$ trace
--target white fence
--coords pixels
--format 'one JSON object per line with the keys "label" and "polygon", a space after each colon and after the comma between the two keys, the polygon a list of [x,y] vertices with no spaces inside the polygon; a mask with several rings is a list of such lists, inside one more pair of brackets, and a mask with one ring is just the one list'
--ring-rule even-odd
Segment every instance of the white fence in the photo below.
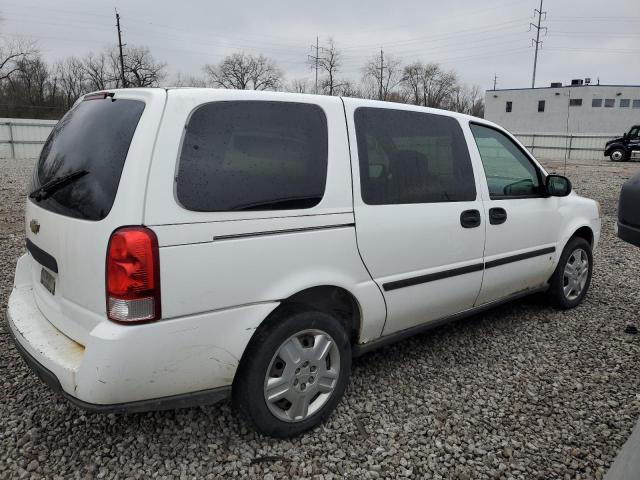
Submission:
{"label": "white fence", "polygon": [[618,135],[554,134],[522,133],[516,133],[515,135],[535,157],[542,160],[590,161],[603,160],[604,148],[607,141],[620,136]]}
{"label": "white fence", "polygon": [[[516,133],[515,135],[539,160],[574,160],[592,161],[602,159],[606,141],[616,137],[616,135],[547,134],[537,133]],[[37,158],[44,142],[57,121],[53,120],[19,119],[0,118],[0,158]]]}
{"label": "white fence", "polygon": [[15,158],[26,159],[37,158],[45,141],[53,127],[58,122],[54,120],[22,119],[4,118],[0,118],[0,158]]}

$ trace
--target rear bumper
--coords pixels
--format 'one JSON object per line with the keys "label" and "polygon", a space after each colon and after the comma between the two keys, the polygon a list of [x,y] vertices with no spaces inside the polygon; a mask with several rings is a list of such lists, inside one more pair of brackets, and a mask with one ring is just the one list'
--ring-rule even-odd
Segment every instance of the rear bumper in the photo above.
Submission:
{"label": "rear bumper", "polygon": [[64,391],[56,375],[38,362],[16,338],[11,329],[10,331],[16,348],[28,366],[38,377],[42,381],[55,392],[61,394],[73,404],[87,411],[99,413],[115,413],[122,414],[193,407],[199,405],[216,403],[229,397],[231,393],[231,386],[220,387],[202,391],[176,395],[154,399],[113,404],[96,404],[83,401]]}
{"label": "rear bumper", "polygon": [[132,412],[185,407],[214,402],[228,396],[241,357],[256,328],[278,304],[273,302],[252,305],[139,325],[121,325],[105,320],[97,324],[86,336],[85,345],[79,344],[52,325],[40,311],[35,301],[32,286],[19,271],[24,266],[22,259],[17,263],[16,282],[9,299],[7,311],[7,322],[17,348],[27,363],[45,383],[77,405],[88,410],[110,412]]}

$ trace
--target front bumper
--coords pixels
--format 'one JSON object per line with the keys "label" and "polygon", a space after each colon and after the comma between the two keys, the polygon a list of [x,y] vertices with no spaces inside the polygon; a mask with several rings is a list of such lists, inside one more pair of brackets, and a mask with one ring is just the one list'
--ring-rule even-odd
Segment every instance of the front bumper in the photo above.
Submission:
{"label": "front bumper", "polygon": [[640,229],[618,222],[617,225],[617,236],[622,240],[633,245],[640,247]]}
{"label": "front bumper", "polygon": [[17,348],[27,363],[46,384],[83,408],[96,411],[132,412],[184,407],[214,402],[228,396],[241,357],[256,328],[278,304],[274,302],[251,305],[138,325],[120,325],[105,319],[89,331],[82,346],[52,325],[37,307],[32,285],[19,274],[24,262],[19,261],[16,273],[17,284],[11,292],[7,310],[7,323]]}

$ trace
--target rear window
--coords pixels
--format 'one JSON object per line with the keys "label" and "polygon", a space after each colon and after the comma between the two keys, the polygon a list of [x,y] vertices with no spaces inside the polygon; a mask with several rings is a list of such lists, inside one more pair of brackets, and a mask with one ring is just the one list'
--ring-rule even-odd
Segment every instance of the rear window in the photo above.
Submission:
{"label": "rear window", "polygon": [[97,221],[103,219],[110,211],[114,202],[127,153],[134,133],[145,106],[144,102],[136,100],[108,98],[104,99],[82,101],[62,118],[54,128],[44,145],[32,180],[31,191],[36,189],[50,182],[75,172],[85,171],[86,173],[56,189],[42,198],[32,200],[40,206],[51,211],[71,217]]}
{"label": "rear window", "polygon": [[207,212],[228,211],[302,209],[313,207],[321,201],[326,185],[328,145],[326,118],[321,108],[313,104],[259,101],[224,101],[202,105],[193,112],[187,124],[178,170],[176,191],[177,199],[186,209]]}

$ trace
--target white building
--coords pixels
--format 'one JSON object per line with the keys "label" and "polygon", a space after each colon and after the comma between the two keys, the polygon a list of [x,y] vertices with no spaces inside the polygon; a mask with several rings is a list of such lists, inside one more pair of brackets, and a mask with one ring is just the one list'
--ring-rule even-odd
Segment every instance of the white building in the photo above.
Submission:
{"label": "white building", "polygon": [[487,90],[485,97],[485,118],[499,124],[514,133],[522,134],[533,133],[556,134],[591,134],[616,136],[628,131],[631,126],[640,124],[640,86],[602,85],[592,85],[580,80],[574,80],[571,85],[553,84],[549,87],[533,88]]}

